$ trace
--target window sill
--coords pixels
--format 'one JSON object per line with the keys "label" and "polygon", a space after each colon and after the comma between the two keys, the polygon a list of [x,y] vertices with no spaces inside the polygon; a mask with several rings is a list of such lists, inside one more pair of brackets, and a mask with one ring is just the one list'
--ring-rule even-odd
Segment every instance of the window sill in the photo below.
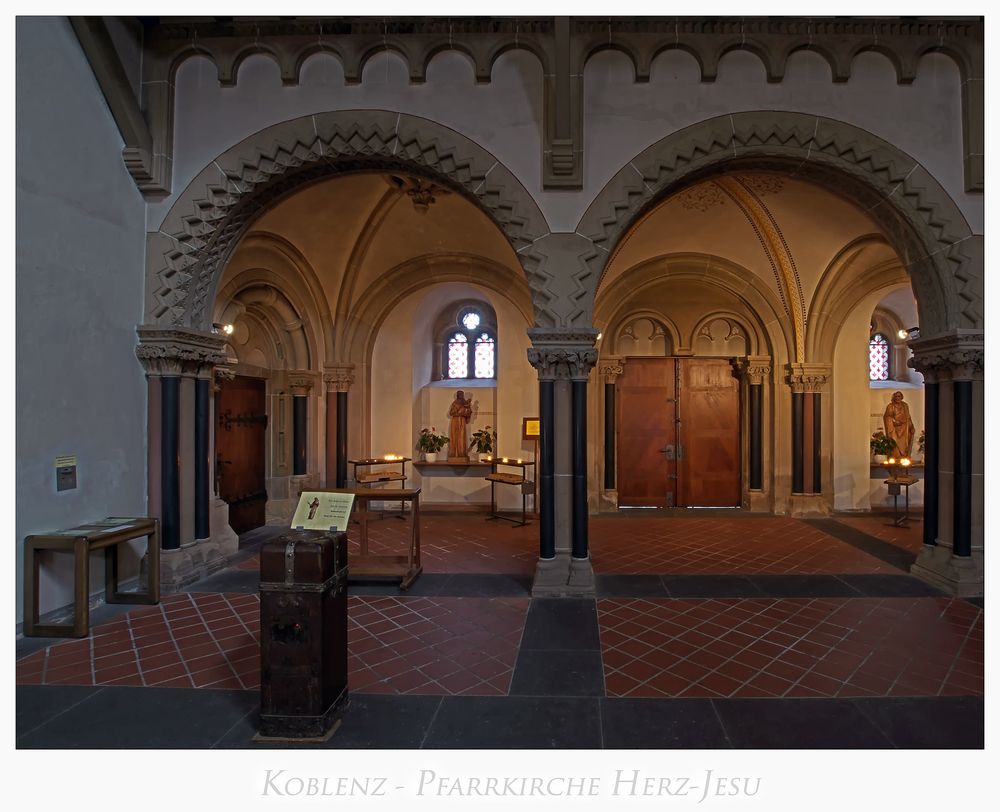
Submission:
{"label": "window sill", "polygon": [[497,383],[496,379],[448,379],[432,381],[427,385],[432,388],[474,389],[477,388],[497,388]]}

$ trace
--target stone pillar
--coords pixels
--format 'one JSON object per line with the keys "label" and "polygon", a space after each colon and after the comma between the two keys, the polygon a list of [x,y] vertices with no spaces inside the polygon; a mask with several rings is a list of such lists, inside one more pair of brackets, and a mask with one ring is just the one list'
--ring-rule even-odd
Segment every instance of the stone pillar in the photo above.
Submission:
{"label": "stone pillar", "polygon": [[140,340],[135,354],[146,371],[150,397],[158,400],[159,409],[149,408],[149,482],[157,484],[158,493],[150,501],[150,512],[161,520],[161,588],[170,592],[225,565],[226,556],[212,537],[208,507],[212,483],[209,474],[209,384],[214,366],[223,362],[223,336],[188,329],[141,326],[136,329]]}
{"label": "stone pillar", "polygon": [[[589,557],[586,467],[586,391],[588,374],[598,359],[594,344],[598,331],[592,328],[576,329],[532,328],[528,333],[533,345],[528,351],[529,362],[538,370],[540,385],[540,414],[542,422],[542,456],[543,470],[539,478],[541,507],[540,554],[532,590],[534,596],[594,595],[593,572]],[[568,440],[571,451],[568,465],[555,454],[554,446]],[[556,396],[556,385],[570,383],[569,398]],[[569,526],[569,539],[562,538],[558,528]],[[558,436],[568,430],[568,436]],[[564,481],[569,487],[560,487]]]}
{"label": "stone pillar", "polygon": [[300,375],[293,374],[289,381],[289,386],[293,399],[293,476],[305,476],[308,472],[307,462],[308,438],[308,397],[313,384],[311,378]]}
{"label": "stone pillar", "polygon": [[983,386],[984,336],[981,331],[958,330],[948,334],[912,340],[910,346],[915,354],[910,365],[924,373],[928,407],[925,417],[925,521],[925,525],[924,545],[910,572],[951,594],[966,597],[983,595],[984,585],[984,538],[985,396]]}
{"label": "stone pillar", "polygon": [[746,430],[746,452],[747,456],[745,496],[744,505],[752,511],[768,511],[770,508],[768,496],[764,487],[764,384],[771,372],[771,360],[769,356],[748,356],[737,361],[735,365],[745,389],[745,399],[747,419]]}
{"label": "stone pillar", "polygon": [[790,514],[797,517],[830,515],[831,509],[830,501],[822,493],[823,446],[821,430],[822,391],[830,377],[831,367],[827,364],[796,364],[788,364],[788,381],[792,397],[792,492],[790,500]]}
{"label": "stone pillar", "polygon": [[325,367],[323,379],[326,386],[326,410],[327,420],[326,443],[326,475],[327,487],[346,488],[347,474],[348,392],[354,381],[354,364]]}
{"label": "stone pillar", "polygon": [[604,449],[603,472],[603,487],[605,491],[616,491],[616,386],[617,378],[624,372],[624,359],[610,357],[602,359],[599,363],[599,371],[604,383]]}

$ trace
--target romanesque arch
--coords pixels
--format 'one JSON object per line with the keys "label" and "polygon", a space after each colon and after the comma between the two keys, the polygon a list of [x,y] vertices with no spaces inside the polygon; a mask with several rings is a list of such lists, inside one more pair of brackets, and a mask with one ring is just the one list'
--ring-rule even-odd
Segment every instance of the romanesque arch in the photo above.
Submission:
{"label": "romanesque arch", "polygon": [[732,169],[761,169],[795,174],[850,198],[870,212],[908,268],[921,311],[921,324],[928,335],[983,326],[983,270],[981,238],[973,235],[959,208],[938,182],[914,159],[892,145],[853,125],[824,117],[791,112],[751,111],[716,117],[673,133],[640,153],[610,180],[583,215],[575,231],[589,240],[596,249],[586,261],[591,272],[586,280],[595,292],[604,269],[620,240],[646,212],[667,196],[696,181]]}
{"label": "romanesque arch", "polygon": [[532,244],[549,233],[547,222],[531,195],[495,157],[467,137],[427,119],[389,111],[353,110],[306,116],[277,124],[255,133],[219,156],[188,185],[172,206],[159,231],[147,236],[147,296],[145,324],[209,330],[215,290],[228,258],[251,223],[275,201],[303,185],[347,172],[398,170],[426,177],[461,194],[483,210],[503,232],[515,251],[532,290],[535,321],[540,326],[553,326],[559,319],[552,311],[551,274],[544,256],[536,252]]}

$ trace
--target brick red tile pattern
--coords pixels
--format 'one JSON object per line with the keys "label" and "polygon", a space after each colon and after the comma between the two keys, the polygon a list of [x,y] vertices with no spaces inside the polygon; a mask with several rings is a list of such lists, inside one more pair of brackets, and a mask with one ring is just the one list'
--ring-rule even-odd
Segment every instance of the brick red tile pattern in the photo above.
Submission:
{"label": "brick red tile pattern", "polygon": [[600,600],[598,612],[606,689],[609,696],[650,697],[827,697],[983,695],[983,612],[963,599],[923,598],[648,600]]}
{"label": "brick red tile pattern", "polygon": [[630,516],[626,518],[608,517],[590,517],[591,554],[595,572],[601,574],[781,574],[866,573],[899,572],[895,568],[823,532],[797,520],[782,517],[756,518],[681,518]]}
{"label": "brick red tile pattern", "polygon": [[[116,685],[259,689],[259,603],[257,595],[188,593],[168,596],[159,606],[139,608],[109,623],[94,627],[89,638],[56,644],[17,662],[16,679],[19,684]],[[351,597],[349,601],[349,684],[352,691],[375,693],[401,693],[505,695],[508,690],[527,611],[528,599]]]}
{"label": "brick red tile pattern", "polygon": [[915,554],[923,548],[923,524],[918,521],[911,521],[908,527],[896,527],[892,525],[892,516],[888,515],[850,516],[835,516],[836,521],[899,547]]}

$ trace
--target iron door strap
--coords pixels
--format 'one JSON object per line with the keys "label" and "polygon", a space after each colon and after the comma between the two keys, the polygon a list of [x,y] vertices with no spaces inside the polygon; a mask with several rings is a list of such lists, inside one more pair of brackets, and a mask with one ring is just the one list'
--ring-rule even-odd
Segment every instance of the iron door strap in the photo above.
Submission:
{"label": "iron door strap", "polygon": [[286,545],[285,554],[285,560],[284,583],[287,587],[294,583],[294,552],[297,541],[293,540]]}

